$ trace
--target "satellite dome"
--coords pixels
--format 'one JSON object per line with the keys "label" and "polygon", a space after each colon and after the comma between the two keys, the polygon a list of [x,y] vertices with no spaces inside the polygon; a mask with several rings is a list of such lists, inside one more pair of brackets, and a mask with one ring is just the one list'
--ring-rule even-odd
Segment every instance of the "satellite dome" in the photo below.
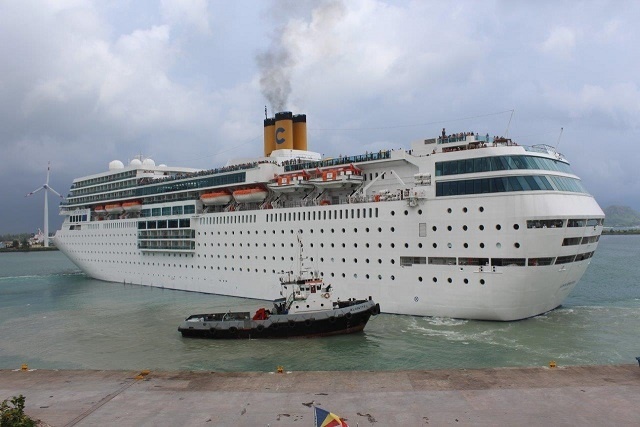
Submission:
{"label": "satellite dome", "polygon": [[159,167],[164,168],[168,167],[167,166],[166,164],[160,164]]}
{"label": "satellite dome", "polygon": [[109,163],[109,170],[122,169],[124,168],[124,164],[119,160],[114,160]]}
{"label": "satellite dome", "polygon": [[130,166],[138,166],[142,165],[142,163],[139,159],[135,158],[134,159],[130,161]]}
{"label": "satellite dome", "polygon": [[149,158],[147,158],[141,163],[145,166],[148,167],[154,167],[155,165],[155,161]]}

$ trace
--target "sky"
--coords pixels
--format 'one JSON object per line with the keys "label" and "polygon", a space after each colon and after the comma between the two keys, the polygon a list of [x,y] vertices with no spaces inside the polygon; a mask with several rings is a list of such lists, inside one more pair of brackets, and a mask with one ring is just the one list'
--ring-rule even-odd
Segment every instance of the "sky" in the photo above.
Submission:
{"label": "sky", "polygon": [[[110,160],[128,161],[140,154],[167,165],[208,169],[224,165],[228,159],[262,156],[264,109],[307,114],[309,149],[331,157],[392,148],[410,148],[410,142],[439,135],[445,126],[448,133],[467,131],[509,136],[522,145],[549,144],[565,155],[582,182],[603,208],[617,203],[640,210],[640,86],[640,1],[393,1],[371,0],[266,1],[144,0],[0,0],[0,234],[34,232],[43,227],[43,192],[24,197],[46,181],[47,162],[51,161],[51,187],[66,196],[74,178],[107,171]],[[50,232],[59,229],[58,198],[49,196]]]}

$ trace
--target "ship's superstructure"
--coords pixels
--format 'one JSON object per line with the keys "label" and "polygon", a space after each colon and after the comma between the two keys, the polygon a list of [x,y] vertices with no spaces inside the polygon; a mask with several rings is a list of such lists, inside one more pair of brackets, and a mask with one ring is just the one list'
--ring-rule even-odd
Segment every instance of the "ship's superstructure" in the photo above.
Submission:
{"label": "ship's superstructure", "polygon": [[285,112],[264,120],[264,158],[229,162],[225,167],[209,170],[158,166],[150,159],[135,159],[126,166],[118,161],[111,162],[107,172],[76,179],[59,211],[66,217],[55,237],[56,246],[88,275],[102,280],[270,300],[279,287],[278,276],[296,263],[297,238],[302,235],[307,255],[326,283],[335,285],[335,296],[370,295],[389,313],[491,320],[515,320],[537,315],[559,306],[583,275],[597,246],[605,215],[571,170],[568,161],[550,145],[522,146],[510,140],[467,132],[414,142],[409,150],[400,149],[327,159],[307,149],[306,116]]}

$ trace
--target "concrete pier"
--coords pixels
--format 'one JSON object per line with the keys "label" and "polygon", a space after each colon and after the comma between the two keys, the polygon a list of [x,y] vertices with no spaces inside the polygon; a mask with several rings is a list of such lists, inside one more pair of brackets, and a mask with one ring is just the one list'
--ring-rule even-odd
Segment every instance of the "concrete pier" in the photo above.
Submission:
{"label": "concrete pier", "polygon": [[133,371],[106,371],[0,370],[0,401],[22,393],[26,398],[26,414],[54,426],[313,426],[313,405],[335,413],[344,418],[350,426],[501,425],[552,426],[635,426],[640,425],[640,367],[636,365],[616,365],[545,368],[510,368],[463,370],[356,372],[219,373],[213,372],[152,372],[143,376]]}

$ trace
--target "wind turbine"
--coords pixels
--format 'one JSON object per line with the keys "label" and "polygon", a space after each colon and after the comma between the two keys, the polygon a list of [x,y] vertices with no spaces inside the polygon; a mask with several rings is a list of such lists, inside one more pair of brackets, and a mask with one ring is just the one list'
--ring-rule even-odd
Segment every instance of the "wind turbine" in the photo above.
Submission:
{"label": "wind turbine", "polygon": [[49,191],[63,199],[65,198],[49,186],[50,166],[50,160],[48,164],[46,181],[44,185],[27,194],[26,194],[25,198],[33,195],[39,191],[45,189],[44,198],[44,247],[48,247],[49,245],[48,215],[48,193]]}

